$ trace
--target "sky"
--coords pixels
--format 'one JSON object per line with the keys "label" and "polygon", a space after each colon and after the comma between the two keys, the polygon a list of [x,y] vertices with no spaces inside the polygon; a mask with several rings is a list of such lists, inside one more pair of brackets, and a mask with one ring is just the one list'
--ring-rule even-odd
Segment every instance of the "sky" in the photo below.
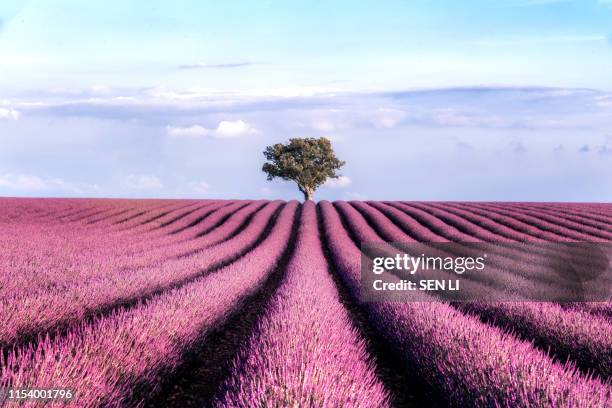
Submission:
{"label": "sky", "polygon": [[34,1],[1,0],[0,5],[0,196],[236,198],[301,198],[294,184],[282,181],[268,182],[262,170],[264,146],[296,137],[329,137],[339,157],[347,162],[340,179],[331,180],[314,194],[317,199],[481,200],[612,202],[612,0],[386,1],[210,1],[84,2],[76,0]]}

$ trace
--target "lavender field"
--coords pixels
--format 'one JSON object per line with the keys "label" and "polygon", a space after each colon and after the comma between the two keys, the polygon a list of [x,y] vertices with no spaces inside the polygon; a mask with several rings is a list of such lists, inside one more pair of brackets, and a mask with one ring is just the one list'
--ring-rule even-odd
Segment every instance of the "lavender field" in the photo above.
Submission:
{"label": "lavender field", "polygon": [[422,302],[360,302],[361,242],[612,242],[612,204],[415,202],[309,202],[210,200],[28,199],[0,198],[0,348],[0,388],[71,388],[75,398],[51,405],[83,407],[404,407],[443,406],[522,407],[612,407],[612,303],[451,303],[426,299]]}

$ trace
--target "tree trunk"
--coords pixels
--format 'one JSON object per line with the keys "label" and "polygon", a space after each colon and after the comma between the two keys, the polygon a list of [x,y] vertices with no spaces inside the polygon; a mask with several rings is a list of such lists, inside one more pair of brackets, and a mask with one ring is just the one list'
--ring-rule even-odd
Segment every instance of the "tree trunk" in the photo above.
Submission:
{"label": "tree trunk", "polygon": [[305,201],[312,200],[313,191],[309,189],[305,189],[302,191],[304,195],[304,199]]}
{"label": "tree trunk", "polygon": [[312,200],[314,190],[313,188],[305,187],[298,183],[298,187],[299,191],[303,193],[305,201]]}

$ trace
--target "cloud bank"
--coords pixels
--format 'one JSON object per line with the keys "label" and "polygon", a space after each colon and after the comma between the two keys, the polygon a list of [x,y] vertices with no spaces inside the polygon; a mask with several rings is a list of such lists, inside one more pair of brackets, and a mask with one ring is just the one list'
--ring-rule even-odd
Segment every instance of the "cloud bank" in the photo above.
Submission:
{"label": "cloud bank", "polygon": [[18,120],[20,116],[20,112],[12,108],[0,107],[0,119],[11,120]]}
{"label": "cloud bank", "polygon": [[227,139],[239,137],[244,135],[256,133],[256,129],[248,123],[241,120],[235,121],[221,121],[215,129],[206,128],[200,125],[194,125],[186,127],[179,127],[167,126],[166,129],[168,136],[175,138],[192,138],[211,137],[219,139]]}
{"label": "cloud bank", "polygon": [[118,89],[88,86],[82,90],[30,91],[1,104],[23,115],[0,122],[3,149],[0,153],[1,174],[12,174],[0,184],[0,194],[70,195],[68,188],[48,177],[40,180],[14,177],[19,174],[60,175],[66,181],[77,167],[84,182],[101,185],[99,191],[80,186],[84,194],[123,196],[236,198],[299,198],[292,183],[268,182],[261,170],[264,147],[294,137],[329,137],[339,158],[348,162],[343,171],[350,176],[330,181],[317,192],[316,199],[348,198],[352,191],[367,199],[548,200],[611,201],[610,149],[612,93],[590,89],[527,87],[467,87],[360,93],[330,92],[324,88],[297,87],[268,91],[243,89],[234,91],[194,89],[189,90],[150,88]]}
{"label": "cloud bank", "polygon": [[71,195],[78,194],[82,194],[91,195],[96,193],[100,187],[94,184],[80,183],[69,182],[61,178],[53,177],[44,177],[28,174],[5,173],[0,175],[0,189],[12,192],[29,192],[52,193],[49,195],[54,195],[58,193],[67,193]]}

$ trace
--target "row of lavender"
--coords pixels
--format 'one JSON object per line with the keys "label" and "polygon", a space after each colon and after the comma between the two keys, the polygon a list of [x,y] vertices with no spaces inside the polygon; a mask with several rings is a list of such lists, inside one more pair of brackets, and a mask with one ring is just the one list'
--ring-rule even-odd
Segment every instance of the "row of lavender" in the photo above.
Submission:
{"label": "row of lavender", "polygon": [[[70,384],[81,391],[76,406],[132,404],[148,396],[139,389],[155,391],[180,363],[186,352],[241,308],[241,301],[260,289],[285,250],[298,209],[296,203],[209,201],[102,201],[27,203],[18,200],[0,203],[7,210],[1,218],[0,239],[16,248],[1,257],[3,302],[0,312],[9,324],[0,331],[0,344],[4,344],[0,387]],[[423,203],[323,203],[317,208],[332,260],[325,259],[314,204],[302,206],[296,245],[278,288],[260,317],[251,338],[244,343],[216,400],[218,406],[385,406],[393,401],[383,378],[377,374],[377,362],[367,355],[367,340],[354,325],[339,296],[328,267],[333,266],[355,300],[359,289],[359,243],[363,241],[462,241],[611,240],[612,213],[610,206],[586,205]],[[594,306],[542,304],[468,305],[459,308],[439,302],[408,304],[383,303],[360,305],[376,329],[396,350],[408,370],[415,370],[442,404],[604,406],[610,402],[611,330],[607,304]],[[15,235],[34,243],[20,253]],[[73,253],[57,249],[58,236]],[[8,271],[25,283],[15,287]],[[562,365],[555,358],[570,361]]]}
{"label": "row of lavender", "polygon": [[45,338],[36,343],[10,351],[2,363],[0,386],[47,387],[63,384],[77,390],[78,398],[72,402],[77,406],[114,406],[133,403],[135,398],[143,398],[133,394],[137,385],[152,390],[162,381],[164,373],[172,372],[174,367],[179,364],[184,351],[203,338],[239,306],[241,301],[259,288],[279,260],[290,237],[297,203],[284,204],[270,231],[254,249],[236,261],[215,271],[127,308],[119,308],[110,313],[78,326],[61,335]]}
{"label": "row of lavender", "polygon": [[[586,372],[592,372],[608,380],[612,375],[612,327],[608,318],[601,316],[595,316],[582,310],[567,310],[558,304],[548,303],[484,302],[480,303],[461,303],[456,306],[464,311],[478,315],[481,319],[503,328],[508,329],[524,338],[535,341],[540,348],[551,351],[562,360],[570,359]],[[347,219],[349,227],[361,241],[372,242],[409,242],[414,239],[405,232],[419,231],[419,224],[410,216],[412,208],[398,203],[398,208],[406,208],[406,212],[387,209],[375,203],[374,205],[387,212],[389,218],[376,208],[360,203],[354,203],[354,208],[346,203],[339,202],[335,206]],[[459,242],[481,238],[484,234],[475,229],[468,236],[448,226],[440,229],[440,235],[435,237],[435,241],[454,240]],[[480,282],[464,280],[464,291],[473,290],[480,293],[495,289]],[[491,284],[496,286],[502,276],[503,266],[508,268],[508,274],[512,274],[514,262],[510,256],[508,263],[501,262],[500,268]],[[389,220],[394,220],[406,230],[401,229]],[[531,269],[537,271],[537,266],[533,265]]]}
{"label": "row of lavender", "polygon": [[[442,403],[459,406],[605,406],[610,403],[612,392],[609,383],[586,375],[581,375],[573,365],[556,363],[545,353],[534,348],[530,342],[522,341],[502,330],[482,323],[477,317],[462,313],[444,302],[405,303],[365,303],[366,311],[378,329],[401,353],[406,365],[413,369],[433,389],[437,390]],[[358,297],[360,277],[359,249],[344,227],[338,211],[330,203],[321,203],[325,229],[334,261],[353,296]],[[358,242],[379,240],[364,218],[340,202],[337,207],[344,207],[346,223]],[[607,334],[612,333],[612,327],[607,326]],[[607,359],[612,349],[608,343]]]}
{"label": "row of lavender", "polygon": [[[0,316],[4,323],[0,328],[0,345],[9,346],[23,337],[29,338],[68,324],[73,324],[110,307],[136,301],[208,273],[241,255],[257,243],[274,214],[281,206],[280,202],[261,203],[257,202],[228,214],[222,207],[198,224],[198,229],[206,229],[218,222],[219,216],[229,216],[226,221],[208,234],[188,240],[178,241],[160,248],[151,247],[151,262],[143,265],[124,254],[130,251],[130,246],[118,247],[116,257],[90,252],[91,261],[79,252],[79,262],[71,264],[70,268],[63,266],[53,256],[49,257],[43,268],[39,267],[41,260],[35,263],[23,274],[20,269],[2,276],[10,283],[2,286],[3,297],[0,303]],[[105,234],[94,244],[102,246],[106,242],[112,242],[114,235]],[[11,286],[19,281],[20,275],[28,278],[27,283],[15,289]],[[240,234],[235,234],[248,216],[253,217]],[[149,235],[143,234],[136,238],[141,241],[150,239]],[[57,264],[58,271],[53,270],[55,265],[46,266],[50,263]],[[42,270],[43,274],[35,275],[36,270]],[[12,259],[28,258],[23,256],[16,256]]]}

